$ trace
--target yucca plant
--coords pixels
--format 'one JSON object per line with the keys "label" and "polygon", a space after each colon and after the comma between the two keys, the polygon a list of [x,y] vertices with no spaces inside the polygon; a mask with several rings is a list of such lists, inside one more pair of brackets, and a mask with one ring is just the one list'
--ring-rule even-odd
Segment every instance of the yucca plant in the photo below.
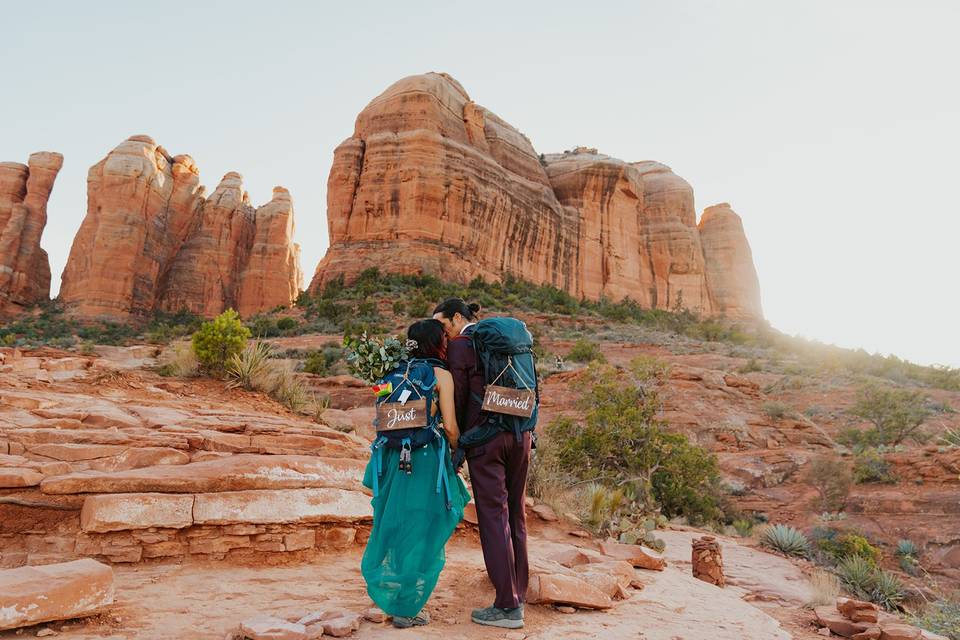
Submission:
{"label": "yucca plant", "polygon": [[762,534],[761,543],[765,546],[769,547],[789,556],[806,557],[809,553],[810,544],[808,540],[804,534],[794,527],[782,524],[776,524],[765,529]]}
{"label": "yucca plant", "polygon": [[953,448],[960,447],[960,429],[947,429],[939,436],[938,441],[945,446]]}
{"label": "yucca plant", "polygon": [[272,353],[272,348],[269,343],[258,341],[246,346],[240,353],[232,355],[228,362],[227,367],[228,388],[242,387],[248,390],[259,390],[270,369],[270,360]]}
{"label": "yucca plant", "polygon": [[875,571],[873,587],[870,600],[876,604],[890,611],[894,611],[899,610],[901,604],[906,594],[906,588],[899,578],[895,575],[889,572],[882,570]]}
{"label": "yucca plant", "polygon": [[856,597],[863,600],[871,600],[872,593],[875,586],[877,571],[874,565],[864,558],[858,555],[854,555],[841,559],[838,563],[836,568],[837,574],[845,588]]}
{"label": "yucca plant", "polygon": [[898,541],[897,546],[896,555],[901,557],[908,556],[918,557],[920,553],[919,547],[915,543],[908,539],[902,539]]}

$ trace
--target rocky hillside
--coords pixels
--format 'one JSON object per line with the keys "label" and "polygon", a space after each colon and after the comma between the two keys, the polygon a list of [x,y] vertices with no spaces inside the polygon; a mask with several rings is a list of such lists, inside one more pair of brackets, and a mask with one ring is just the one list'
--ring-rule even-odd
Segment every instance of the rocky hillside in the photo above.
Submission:
{"label": "rocky hillside", "polygon": [[476,104],[458,82],[446,74],[430,73],[401,79],[376,98],[357,116],[354,134],[336,149],[328,184],[328,218],[331,246],[310,283],[313,292],[341,274],[349,281],[370,266],[397,273],[428,273],[444,279],[466,282],[477,276],[494,281],[508,273],[537,284],[551,284],[577,297],[634,300],[649,308],[671,309],[679,304],[700,314],[747,318],[762,317],[757,278],[739,217],[726,204],[709,208],[698,227],[692,186],[658,162],[627,163],[582,147],[562,154],[539,155],[524,135],[487,109]]}

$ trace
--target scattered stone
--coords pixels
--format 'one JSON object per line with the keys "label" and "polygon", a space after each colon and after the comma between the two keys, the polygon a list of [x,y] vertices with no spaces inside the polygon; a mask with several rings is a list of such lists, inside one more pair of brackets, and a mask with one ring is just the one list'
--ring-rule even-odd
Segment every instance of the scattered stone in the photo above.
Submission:
{"label": "scattered stone", "polygon": [[576,608],[571,606],[563,605],[559,605],[555,607],[558,612],[565,614],[572,614],[576,613]]}
{"label": "scattered stone", "polygon": [[558,521],[558,517],[552,508],[545,504],[540,504],[533,507],[532,510],[541,520],[548,522],[553,522]]}
{"label": "scattered stone", "polygon": [[906,624],[885,624],[881,625],[881,634],[878,640],[920,640],[922,633],[920,629]]}
{"label": "scattered stone", "polygon": [[540,573],[530,577],[527,593],[527,602],[534,604],[563,604],[592,609],[610,609],[613,605],[612,599],[597,588],[578,578],[559,574],[552,574]]}
{"label": "scattered stone", "polygon": [[666,567],[666,562],[663,558],[652,556],[647,553],[638,545],[631,545],[619,543],[612,540],[608,540],[600,543],[600,549],[603,554],[613,558],[625,560],[635,567],[650,570],[662,571]]}
{"label": "scattered stone", "polygon": [[826,627],[822,627],[817,630],[818,635],[827,636],[829,637],[831,634],[830,628]]}
{"label": "scattered stone", "polygon": [[241,635],[253,640],[307,640],[308,636],[304,625],[297,623],[291,623],[276,617],[265,615],[260,615],[241,623],[239,629]]}
{"label": "scattered stone", "polygon": [[880,627],[869,627],[866,631],[859,633],[852,635],[853,640],[880,640],[882,633]]}
{"label": "scattered stone", "polygon": [[821,606],[814,609],[817,621],[823,626],[828,627],[831,632],[849,638],[856,634],[866,631],[871,625],[864,623],[851,621],[838,612],[835,607],[827,606]]}
{"label": "scattered stone", "polygon": [[838,598],[836,604],[837,610],[847,618],[855,622],[865,622],[876,623],[878,620],[879,608],[876,604],[854,599]]}
{"label": "scattered stone", "polygon": [[46,637],[58,635],[56,631],[48,627],[40,629],[36,634],[36,637]]}
{"label": "scattered stone", "polygon": [[380,609],[376,607],[372,607],[363,612],[363,618],[371,622],[376,623],[381,623],[385,621],[387,617],[385,613]]}
{"label": "scattered stone", "polygon": [[703,536],[698,539],[692,540],[692,568],[693,576],[701,580],[720,587],[725,587],[725,580],[723,570],[723,561],[721,547],[713,536]]}
{"label": "scattered stone", "polygon": [[547,559],[556,562],[561,565],[568,568],[572,568],[576,566],[587,564],[591,562],[591,558],[581,550],[574,547],[569,547],[547,556]]}
{"label": "scattered stone", "polygon": [[38,566],[27,566],[0,571],[0,630],[9,629],[51,621],[91,615],[99,612],[113,603],[114,597],[113,570],[108,566],[91,559],[83,559],[70,562]]}

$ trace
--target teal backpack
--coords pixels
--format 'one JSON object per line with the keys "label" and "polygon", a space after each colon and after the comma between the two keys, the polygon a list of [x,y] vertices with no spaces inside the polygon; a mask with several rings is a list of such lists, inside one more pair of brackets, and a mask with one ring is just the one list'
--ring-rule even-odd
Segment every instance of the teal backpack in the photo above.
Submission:
{"label": "teal backpack", "polygon": [[[485,388],[485,398],[474,398],[484,404],[487,421],[461,437],[460,443],[465,447],[475,446],[493,437],[499,431],[513,432],[519,440],[521,434],[535,429],[539,411],[539,392],[532,336],[524,323],[518,319],[505,317],[483,319],[475,325],[470,336],[477,356],[478,367],[484,376]],[[497,396],[491,388],[503,390],[502,394],[518,398],[525,397],[524,402],[509,399],[500,400],[504,408],[496,408]],[[512,395],[509,390],[518,392]]]}

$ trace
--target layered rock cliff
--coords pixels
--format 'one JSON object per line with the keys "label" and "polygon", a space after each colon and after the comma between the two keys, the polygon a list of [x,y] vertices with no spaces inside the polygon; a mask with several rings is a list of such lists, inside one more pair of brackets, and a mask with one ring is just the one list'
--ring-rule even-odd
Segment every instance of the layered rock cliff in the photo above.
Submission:
{"label": "layered rock cliff", "polygon": [[725,223],[706,247],[697,223],[693,191],[689,184],[659,162],[629,163],[583,148],[561,154],[539,155],[525,136],[491,112],[471,101],[463,87],[447,74],[432,73],[401,79],[372,101],[357,118],[354,134],[337,148],[328,182],[328,220],[331,247],[317,268],[310,288],[314,291],[341,274],[349,281],[369,266],[400,273],[429,273],[445,279],[467,281],[477,276],[495,280],[508,273],[538,284],[550,284],[581,298],[634,299],[644,306],[667,309],[679,306],[701,313],[758,318],[761,314],[756,276],[742,225]]}
{"label": "layered rock cliff", "polygon": [[133,136],[109,153],[105,159],[90,169],[88,177],[88,212],[74,241],[63,275],[60,297],[71,313],[84,317],[111,317],[146,316],[158,311],[188,310],[207,317],[232,306],[245,315],[292,303],[301,287],[302,276],[298,262],[299,248],[293,242],[293,208],[288,192],[278,187],[271,202],[255,210],[250,204],[239,173],[227,173],[209,199],[199,181],[199,170],[188,155],[171,156],[149,136]]}
{"label": "layered rock cliff", "polygon": [[51,273],[47,254],[40,246],[40,241],[47,219],[47,204],[54,182],[63,162],[63,156],[59,153],[39,152],[30,155],[27,165],[13,162],[0,162],[0,315],[11,315],[28,306],[49,298]]}

